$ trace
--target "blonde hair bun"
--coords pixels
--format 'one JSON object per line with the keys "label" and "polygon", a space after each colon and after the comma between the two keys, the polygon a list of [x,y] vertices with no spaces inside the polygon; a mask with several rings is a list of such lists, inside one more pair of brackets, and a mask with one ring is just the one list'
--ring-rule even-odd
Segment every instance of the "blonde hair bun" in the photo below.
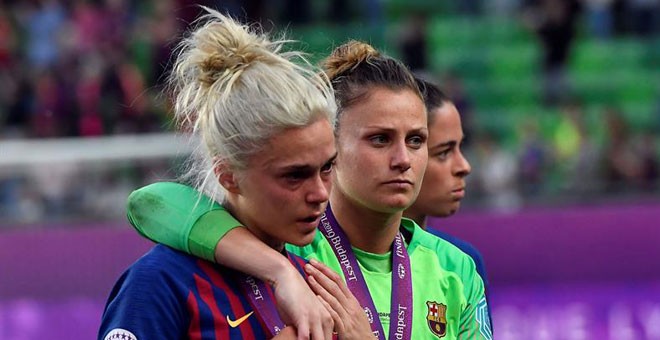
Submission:
{"label": "blonde hair bun", "polygon": [[249,34],[247,28],[234,21],[223,18],[221,22],[214,22],[209,25],[209,29],[196,32],[194,38],[199,43],[200,59],[199,65],[200,69],[199,81],[208,86],[212,86],[217,81],[227,79],[236,78],[253,63],[261,60],[266,61],[269,55],[274,52],[271,48],[270,43],[261,36]]}

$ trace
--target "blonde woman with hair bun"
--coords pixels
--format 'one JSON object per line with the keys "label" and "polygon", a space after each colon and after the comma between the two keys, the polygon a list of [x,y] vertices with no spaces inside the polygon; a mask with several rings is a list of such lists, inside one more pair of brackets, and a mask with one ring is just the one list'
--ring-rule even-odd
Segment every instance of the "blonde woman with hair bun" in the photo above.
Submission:
{"label": "blonde woman with hair bun", "polygon": [[[215,213],[206,217],[226,216],[241,222],[243,231],[272,249],[274,255],[290,266],[282,275],[288,280],[305,284],[303,267],[306,260],[284,250],[285,243],[303,246],[313,241],[320,218],[327,205],[330,193],[332,169],[336,153],[333,129],[336,118],[336,106],[333,91],[327,79],[308,64],[299,52],[283,52],[285,40],[275,40],[206,7],[207,14],[199,20],[199,26],[180,42],[169,84],[176,119],[197,149],[182,180],[223,206],[223,210],[211,209],[195,198],[180,203],[192,207],[187,211],[179,211],[189,219],[199,211]],[[241,339],[296,338],[296,328],[287,327],[288,315],[279,315],[274,295],[278,293],[269,284],[249,275],[196,258],[163,245],[157,245],[132,265],[115,284],[105,308],[98,339]],[[329,310],[323,307],[324,303],[308,289],[296,293],[302,301],[312,301],[314,309],[307,315],[309,321],[319,325],[312,330],[298,329],[308,337],[319,339],[332,337],[333,321]],[[174,192],[174,199],[186,199]],[[160,210],[158,216],[167,216],[167,212]]]}
{"label": "blonde woman with hair bun", "polygon": [[[332,175],[333,186],[328,205],[318,225],[318,231],[310,244],[303,247],[286,245],[289,250],[311,261],[305,267],[310,288],[330,307],[335,329],[342,339],[363,339],[376,337],[380,339],[467,339],[492,340],[492,334],[483,283],[471,258],[453,245],[425,231],[412,220],[403,218],[403,212],[413,204],[420,191],[428,160],[428,124],[425,103],[415,78],[402,63],[381,53],[366,43],[351,41],[336,48],[323,64],[323,68],[333,87],[337,105],[337,121],[335,129],[337,156]],[[235,226],[241,222],[228,219],[211,218],[204,223],[186,222],[178,210],[188,211],[191,207],[170,198],[174,192],[157,184],[129,200],[133,226],[152,240],[174,246],[180,238],[202,245],[203,250],[189,248],[188,252],[223,263],[277,284],[277,291],[303,291],[297,283],[278,279],[278,274],[292,265],[277,259],[273,250]],[[305,323],[305,305],[295,310],[296,303],[305,299],[278,300],[297,325]],[[155,205],[173,213],[167,220],[159,220],[150,213]],[[192,236],[203,229],[206,222],[215,226],[214,232],[201,237]],[[186,196],[198,197],[194,188],[181,186],[175,189]]]}

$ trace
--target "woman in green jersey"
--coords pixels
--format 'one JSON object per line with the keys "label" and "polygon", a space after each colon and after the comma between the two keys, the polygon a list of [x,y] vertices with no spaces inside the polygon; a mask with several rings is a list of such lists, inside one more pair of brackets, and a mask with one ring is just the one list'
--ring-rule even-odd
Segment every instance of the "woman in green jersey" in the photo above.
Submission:
{"label": "woman in green jersey", "polygon": [[[338,120],[335,132],[338,151],[329,208],[311,245],[288,249],[306,258],[320,260],[342,276],[358,299],[372,325],[372,329],[380,338],[449,339],[465,338],[478,339],[491,339],[482,281],[475,271],[474,263],[468,256],[448,243],[427,233],[410,220],[402,219],[402,212],[411,205],[419,192],[427,161],[427,129],[426,112],[419,89],[409,71],[397,61],[381,54],[366,43],[351,42],[337,48],[325,62],[324,68],[335,89],[338,107]],[[278,260],[273,251],[258,242],[240,227],[227,232],[216,249],[219,225],[229,229],[238,223],[208,223],[214,218],[204,218],[208,225],[215,225],[214,236],[194,231],[204,228],[190,222],[190,239],[206,244],[198,254],[257,276],[274,284],[276,291],[306,289],[304,283],[281,280],[289,265]],[[355,326],[351,320],[357,320],[356,308],[344,303],[345,295],[338,277],[316,265],[308,266],[310,285],[334,310],[335,326],[345,331]],[[151,231],[141,230],[149,237],[168,242],[151,232],[157,228],[174,229],[186,222],[182,220],[148,226]],[[296,325],[306,322],[304,309],[296,312],[295,298],[281,305],[290,308]],[[134,212],[143,215],[149,204],[137,194],[130,199]],[[144,229],[142,221],[133,221]],[[168,200],[163,193],[161,203]]]}

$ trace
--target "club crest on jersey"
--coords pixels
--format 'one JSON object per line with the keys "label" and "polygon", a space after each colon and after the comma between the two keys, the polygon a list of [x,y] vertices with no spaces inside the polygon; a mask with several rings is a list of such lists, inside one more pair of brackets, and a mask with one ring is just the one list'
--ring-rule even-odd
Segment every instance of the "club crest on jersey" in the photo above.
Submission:
{"label": "club crest on jersey", "polygon": [[443,304],[433,301],[428,301],[426,302],[428,310],[427,319],[427,323],[432,333],[439,337],[443,337],[446,335],[447,327],[447,323],[446,314],[447,306]]}

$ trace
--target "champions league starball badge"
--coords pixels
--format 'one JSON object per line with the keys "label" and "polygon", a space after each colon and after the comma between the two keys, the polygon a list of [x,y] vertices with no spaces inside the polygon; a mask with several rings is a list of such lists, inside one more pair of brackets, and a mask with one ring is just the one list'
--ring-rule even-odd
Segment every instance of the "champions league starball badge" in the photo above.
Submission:
{"label": "champions league starball badge", "polygon": [[366,307],[364,307],[364,311],[367,317],[370,324],[374,322],[374,317],[370,309]]}
{"label": "champions league starball badge", "polygon": [[115,328],[108,333],[104,339],[105,340],[138,340],[136,336],[132,333],[131,332],[124,329],[119,328]]}

